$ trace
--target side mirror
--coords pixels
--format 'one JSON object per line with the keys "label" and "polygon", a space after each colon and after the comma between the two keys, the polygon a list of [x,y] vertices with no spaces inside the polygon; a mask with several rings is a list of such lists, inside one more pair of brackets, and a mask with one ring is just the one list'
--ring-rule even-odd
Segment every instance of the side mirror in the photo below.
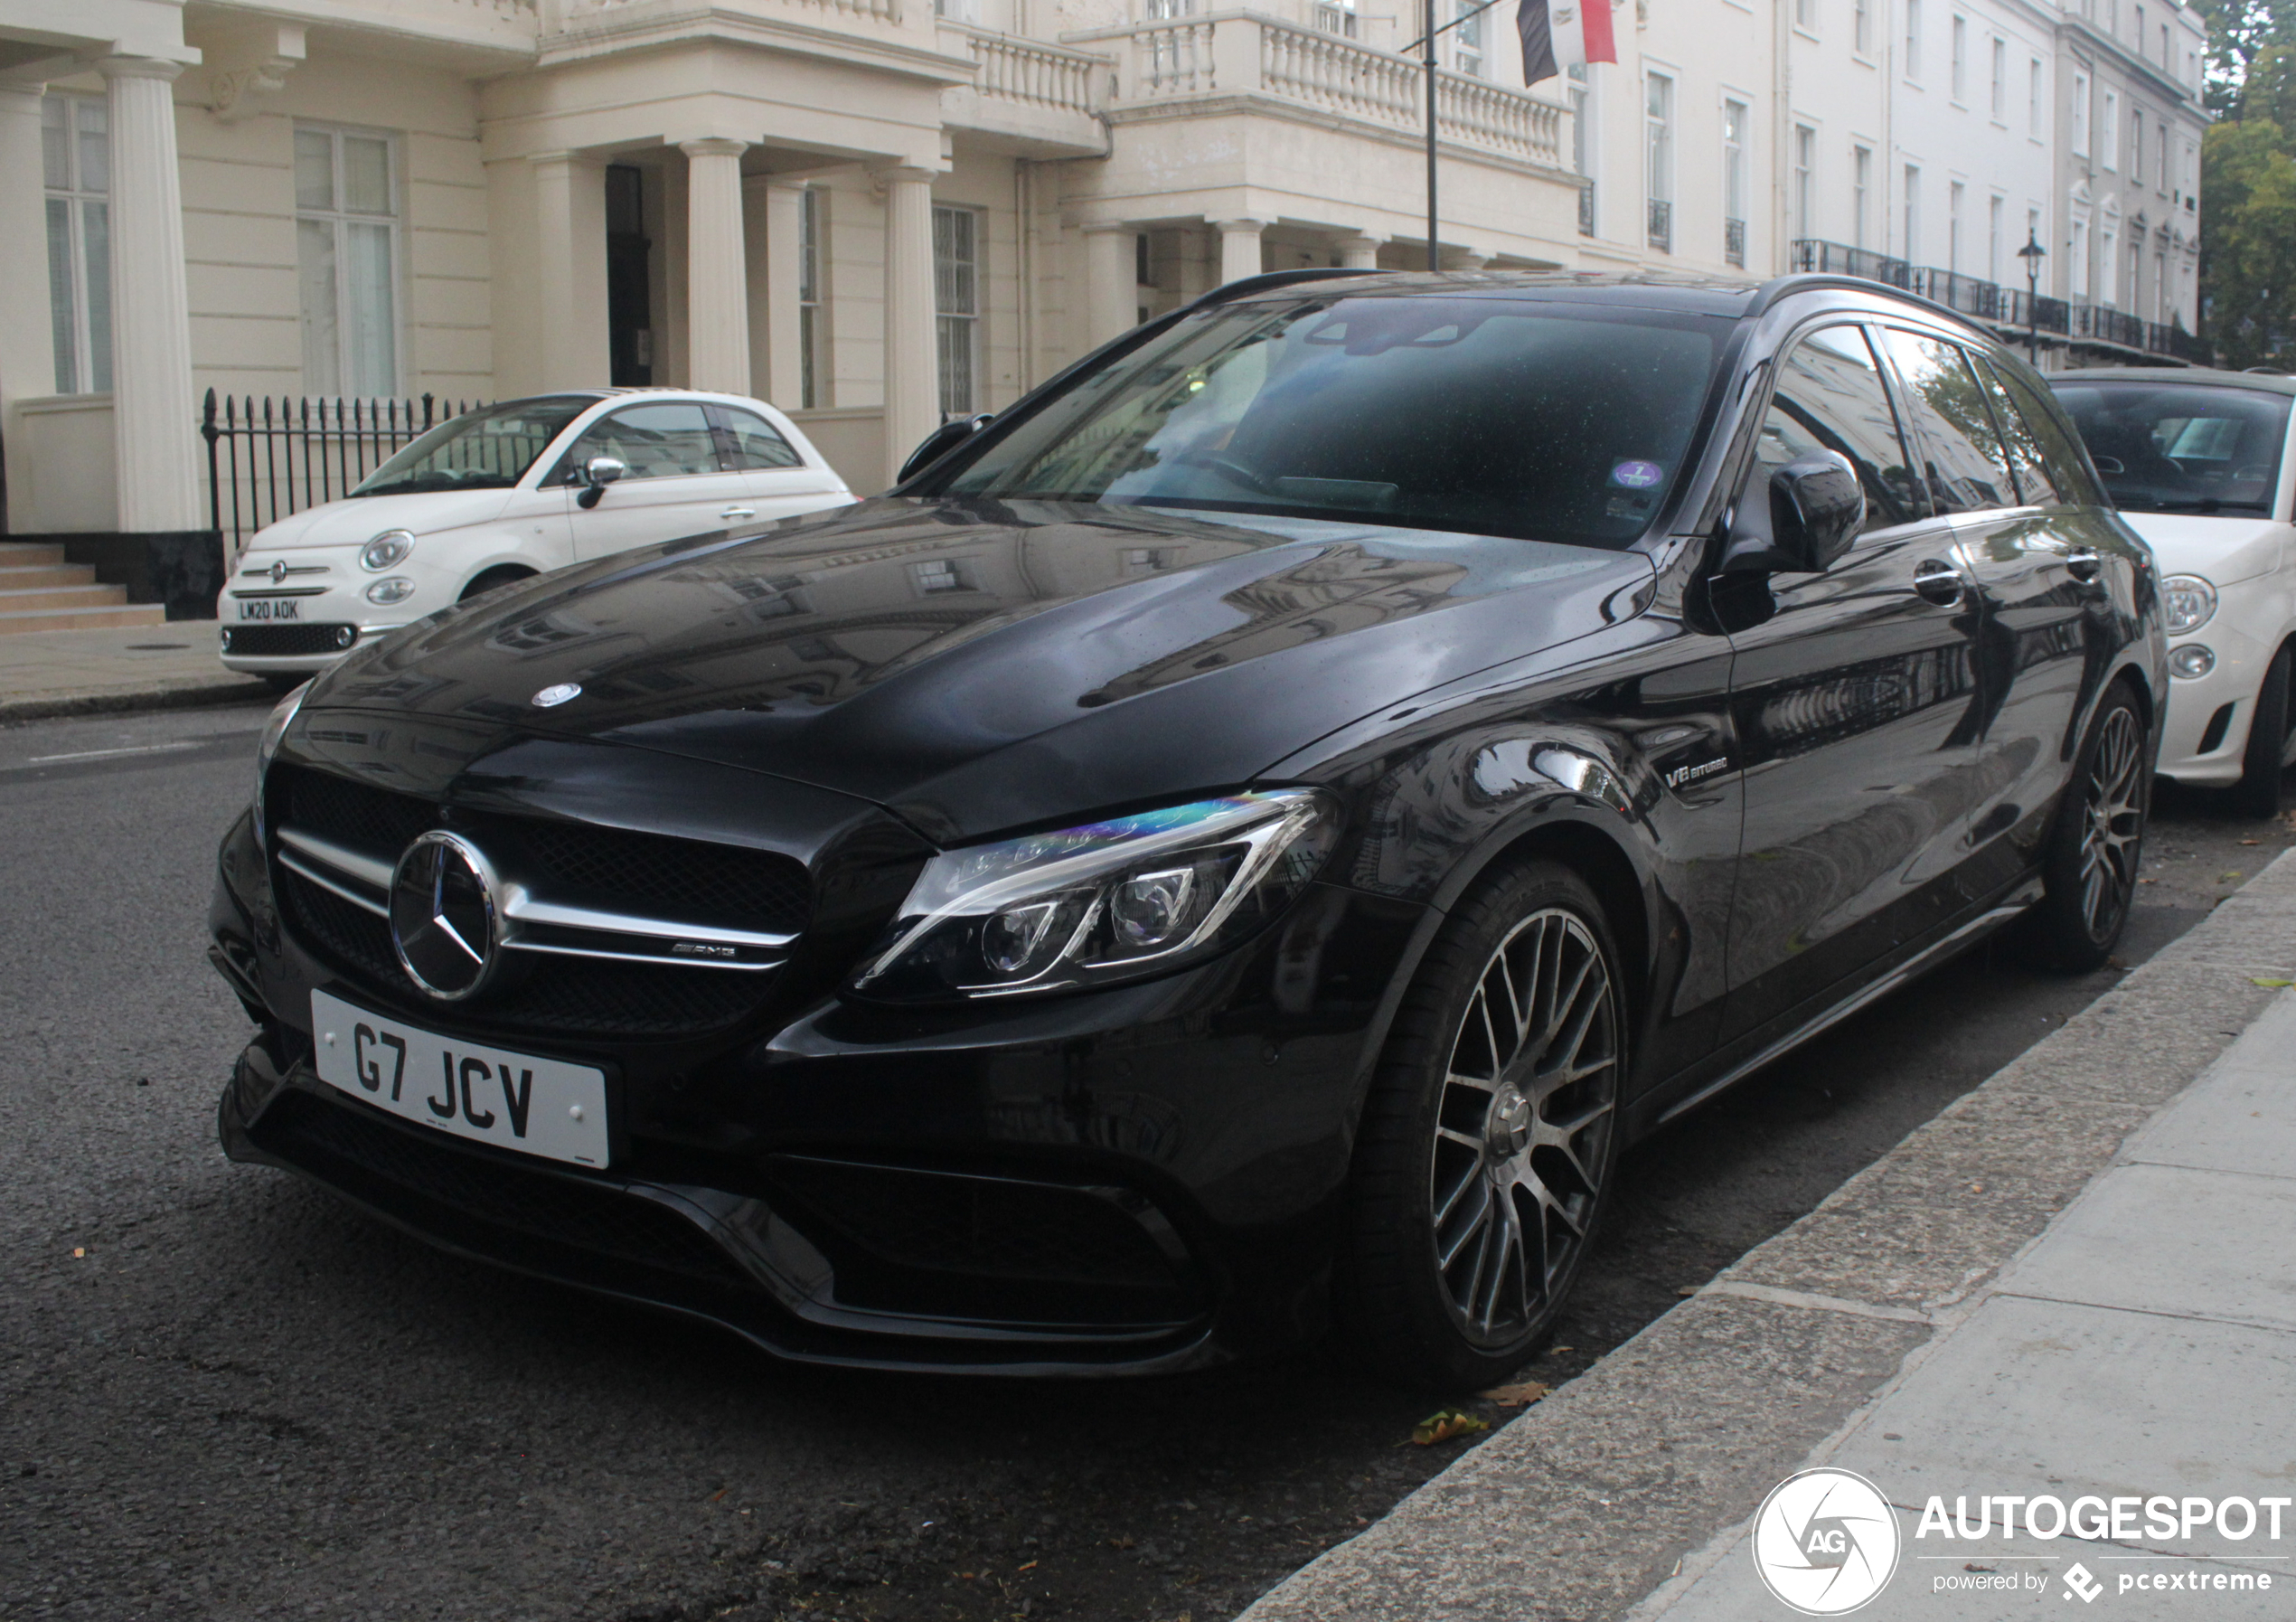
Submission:
{"label": "side mirror", "polygon": [[579,469],[579,479],[584,487],[578,499],[578,505],[586,509],[595,507],[602,497],[606,486],[624,477],[627,471],[626,464],[616,457],[600,455],[590,457]]}
{"label": "side mirror", "polygon": [[1814,573],[1823,571],[1844,553],[1865,526],[1865,496],[1855,469],[1840,453],[1827,449],[1772,470],[1767,484],[1766,513],[1753,489],[1744,497],[1721,564],[1724,572]]}
{"label": "side mirror", "polygon": [[945,423],[919,443],[902,465],[897,476],[896,484],[904,483],[993,420],[992,414],[980,414]]}

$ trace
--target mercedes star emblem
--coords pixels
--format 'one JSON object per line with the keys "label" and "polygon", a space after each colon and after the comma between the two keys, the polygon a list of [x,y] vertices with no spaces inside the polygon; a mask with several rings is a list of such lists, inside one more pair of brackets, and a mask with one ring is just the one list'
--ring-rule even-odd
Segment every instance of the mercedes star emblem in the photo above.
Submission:
{"label": "mercedes star emblem", "polygon": [[474,844],[454,834],[434,829],[419,836],[402,853],[394,871],[389,896],[389,928],[399,963],[417,985],[438,1000],[456,1001],[471,996],[485,985],[494,966],[500,934],[496,882],[487,859]]}
{"label": "mercedes star emblem", "polygon": [[547,709],[562,704],[579,695],[582,690],[578,683],[563,683],[546,686],[534,693],[530,702],[534,707]]}

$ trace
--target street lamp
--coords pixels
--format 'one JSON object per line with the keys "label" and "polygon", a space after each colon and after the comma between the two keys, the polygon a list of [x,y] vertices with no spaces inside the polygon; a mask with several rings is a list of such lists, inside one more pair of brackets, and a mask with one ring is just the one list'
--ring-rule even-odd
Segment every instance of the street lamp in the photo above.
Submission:
{"label": "street lamp", "polygon": [[2028,362],[2037,369],[2037,284],[2041,262],[2047,251],[2037,241],[2032,229],[2028,224],[2028,242],[2018,250],[2016,256],[2025,261],[2028,288]]}

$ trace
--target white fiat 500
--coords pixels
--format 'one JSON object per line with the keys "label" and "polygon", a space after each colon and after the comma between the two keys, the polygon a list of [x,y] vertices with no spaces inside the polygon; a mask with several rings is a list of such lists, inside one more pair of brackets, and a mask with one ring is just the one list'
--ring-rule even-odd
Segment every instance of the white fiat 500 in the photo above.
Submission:
{"label": "white fiat 500", "polygon": [[2184,784],[2231,789],[2239,807],[2260,818],[2278,812],[2283,769],[2296,757],[2296,706],[2291,705],[2291,660],[2296,660],[2296,458],[2288,454],[2296,377],[2216,371],[2116,368],[2066,372],[2048,379],[2080,429],[2099,472],[2130,524],[2151,545],[2163,577],[2164,622],[2170,639],[2171,693],[2158,770]]}
{"label": "white fiat 500", "polygon": [[847,486],[784,414],[754,399],[692,391],[572,391],[500,403],[450,420],[406,446],[343,498],[299,512],[257,533],[235,568],[219,605],[222,664],[288,688],[369,640],[466,598],[539,572],[653,542],[836,507],[855,499]]}

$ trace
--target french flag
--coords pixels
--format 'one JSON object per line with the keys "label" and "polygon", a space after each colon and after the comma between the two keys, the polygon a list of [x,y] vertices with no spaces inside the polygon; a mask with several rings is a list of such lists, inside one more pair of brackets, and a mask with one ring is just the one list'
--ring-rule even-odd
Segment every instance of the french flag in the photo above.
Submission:
{"label": "french flag", "polygon": [[1567,69],[1595,61],[1617,62],[1609,0],[1520,0],[1517,24],[1521,41],[1526,84],[1533,84],[1564,72]]}

